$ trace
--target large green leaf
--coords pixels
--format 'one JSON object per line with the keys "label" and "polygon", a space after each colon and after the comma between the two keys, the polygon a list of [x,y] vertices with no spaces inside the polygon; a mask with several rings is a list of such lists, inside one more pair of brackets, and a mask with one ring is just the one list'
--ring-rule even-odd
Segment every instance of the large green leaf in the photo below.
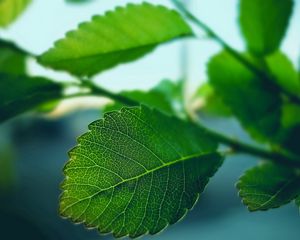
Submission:
{"label": "large green leaf", "polygon": [[280,52],[275,52],[275,53],[266,57],[266,59],[267,65],[271,75],[278,85],[279,86],[286,91],[294,95],[299,96],[300,94],[300,81],[298,78],[298,74],[292,63],[288,57],[284,54]]}
{"label": "large green leaf", "polygon": [[216,92],[230,108],[233,114],[239,119],[241,123],[250,133],[254,137],[263,140],[273,139],[278,133],[281,126],[280,120],[281,118],[281,100],[279,95],[276,90],[271,88],[269,83],[258,78],[243,65],[229,54],[224,51],[211,59],[208,65],[208,70],[209,80]]}
{"label": "large green leaf", "polygon": [[283,166],[277,165],[270,163],[265,163],[247,171],[240,179],[237,185],[239,192],[240,197],[243,199],[243,203],[247,206],[250,211],[266,210],[279,207],[295,199],[300,193],[300,176],[298,171],[294,169],[290,169]]}
{"label": "large green leaf", "polygon": [[32,0],[0,0],[0,27],[5,27],[7,26],[15,20],[16,20],[19,15],[23,12],[31,1]]}
{"label": "large green leaf", "polygon": [[269,54],[278,49],[287,29],[290,17],[292,12],[293,6],[293,0],[240,0],[240,23],[242,32],[247,42],[248,48],[251,52],[257,55],[265,55]]}
{"label": "large green leaf", "polygon": [[49,101],[54,100],[61,98],[62,94],[62,87],[58,84],[44,78],[38,77],[17,76],[0,73],[0,122],[4,121],[28,110],[32,110]]}
{"label": "large green leaf", "polygon": [[191,29],[184,21],[178,13],[173,10],[170,10],[162,6],[157,6],[147,3],[142,4],[129,4],[125,7],[119,7],[114,11],[109,11],[103,16],[96,16],[89,22],[81,24],[77,30],[67,33],[67,37],[56,42],[55,46],[40,57],[40,62],[45,65],[60,70],[65,70],[73,74],[81,76],[90,76],[120,64],[132,61],[141,57],[153,50],[158,44],[183,36],[192,35]]}
{"label": "large green leaf", "polygon": [[25,74],[26,70],[26,54],[21,50],[14,45],[14,44],[0,40],[0,72],[14,74],[18,75],[21,74]]}
{"label": "large green leaf", "polygon": [[[161,111],[170,115],[183,116],[183,108],[182,89],[181,82],[173,82],[169,80],[163,80],[156,86],[148,91],[137,90],[127,91],[123,91],[119,94],[125,97],[135,101],[143,104],[149,107],[155,108]],[[125,105],[115,102],[111,104],[104,107],[104,112],[115,110],[118,110]]]}
{"label": "large green leaf", "polygon": [[217,145],[203,129],[175,118],[169,117],[155,110],[151,110],[144,106],[131,108],[123,108],[119,111],[111,112],[104,115],[104,119],[96,121],[89,126],[89,131],[78,139],[78,146],[69,152],[70,159],[64,169],[66,178],[62,185],[63,192],[60,202],[60,211],[63,216],[70,218],[75,222],[82,222],[88,227],[96,228],[102,233],[113,233],[115,237],[121,237],[127,235],[131,237],[137,237],[146,233],[155,234],[167,226],[176,222],[184,216],[194,205],[209,179],[215,172],[222,162],[222,158],[216,151]]}

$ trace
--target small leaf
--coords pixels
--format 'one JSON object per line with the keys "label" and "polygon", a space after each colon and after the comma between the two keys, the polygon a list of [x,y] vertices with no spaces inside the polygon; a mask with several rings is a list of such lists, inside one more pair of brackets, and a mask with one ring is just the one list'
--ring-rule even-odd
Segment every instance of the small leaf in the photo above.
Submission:
{"label": "small leaf", "polygon": [[290,17],[292,13],[293,5],[293,1],[291,0],[240,0],[240,21],[241,29],[247,43],[249,50],[256,55],[260,56],[270,54],[278,49],[285,34],[288,26]]}
{"label": "small leaf", "polygon": [[272,208],[276,208],[288,203],[296,198],[300,193],[300,176],[295,169],[286,168],[286,167],[269,163],[265,163],[249,170],[241,177],[237,185],[239,192],[240,197],[243,199],[243,203],[247,206],[250,211],[267,210]]}
{"label": "small leaf", "polygon": [[266,61],[271,74],[279,86],[286,91],[294,95],[299,96],[300,94],[300,81],[298,78],[298,74],[292,63],[286,55],[280,52],[277,52],[273,54],[266,57]]}
{"label": "small leaf", "polygon": [[6,27],[18,18],[19,15],[24,11],[31,1],[32,0],[1,0],[0,3],[0,27]]}
{"label": "small leaf", "polygon": [[[148,91],[137,90],[127,91],[123,91],[119,94],[126,97],[130,99],[141,103],[149,107],[155,108],[167,114],[171,115],[182,116],[183,114],[182,107],[183,103],[181,98],[182,94],[181,84],[180,82],[176,83],[168,80],[164,80],[156,86]],[[118,110],[125,105],[115,102],[111,104],[104,107],[104,112],[115,110]]]}
{"label": "small leaf", "polygon": [[32,110],[49,101],[54,100],[61,98],[62,94],[62,87],[58,84],[44,78],[38,77],[16,76],[0,73],[0,122],[4,121],[26,111]]}
{"label": "small leaf", "polygon": [[21,74],[25,74],[26,70],[26,54],[16,47],[15,46],[14,44],[0,40],[0,72],[13,74],[17,75]]}
{"label": "small leaf", "polygon": [[128,236],[133,238],[147,233],[154,234],[181,219],[194,205],[209,179],[216,171],[222,162],[222,158],[216,151],[217,143],[212,140],[205,130],[178,119],[169,117],[155,110],[143,107],[126,108],[105,114],[103,119],[96,121],[89,126],[89,131],[78,139],[78,146],[69,152],[70,159],[64,169],[66,178],[62,185],[63,192],[60,202],[60,211],[63,216],[70,218],[75,222],[82,222],[88,227],[96,228],[102,233],[112,233],[116,237]]}
{"label": "small leaf", "polygon": [[170,10],[162,6],[157,6],[147,3],[141,4],[129,4],[125,7],[119,7],[114,11],[109,11],[103,16],[96,16],[89,22],[81,24],[77,30],[67,33],[66,38],[58,41],[55,46],[40,57],[40,62],[45,65],[60,70],[65,70],[73,74],[81,76],[91,76],[104,70],[109,69],[121,63],[129,62],[137,59],[152,51],[158,44],[183,36],[187,36],[192,34],[191,28],[187,25],[178,13],[173,10]]}
{"label": "small leaf", "polygon": [[228,106],[224,103],[221,97],[216,93],[214,89],[209,83],[206,83],[199,87],[194,97],[194,101],[198,101],[199,103],[198,102],[199,107],[197,107],[196,111],[201,114],[202,113],[213,116],[224,117],[229,117],[232,115],[231,111]]}
{"label": "small leaf", "polygon": [[276,137],[281,127],[281,99],[276,90],[271,88],[270,84],[262,79],[258,78],[243,65],[229,54],[224,51],[211,59],[208,65],[209,82],[214,88],[217,94],[222,98],[224,102],[231,110],[234,115],[238,118],[241,123],[249,132],[256,139],[264,141]]}

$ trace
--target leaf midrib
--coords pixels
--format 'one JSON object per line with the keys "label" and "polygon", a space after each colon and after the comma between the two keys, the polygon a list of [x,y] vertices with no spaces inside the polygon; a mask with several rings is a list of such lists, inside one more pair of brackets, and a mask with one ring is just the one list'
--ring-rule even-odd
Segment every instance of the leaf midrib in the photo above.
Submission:
{"label": "leaf midrib", "polygon": [[133,177],[125,179],[111,186],[100,190],[93,194],[89,196],[79,200],[69,205],[64,209],[60,212],[63,213],[68,209],[77,204],[85,200],[92,198],[97,195],[105,191],[107,191],[111,189],[113,189],[122,184],[126,183],[130,181],[136,180],[142,177],[164,168],[167,167],[177,164],[177,163],[187,161],[196,158],[200,157],[204,157],[215,154],[216,152],[211,151],[209,152],[203,152],[190,155],[186,156],[164,164],[147,171],[143,172],[143,173]]}

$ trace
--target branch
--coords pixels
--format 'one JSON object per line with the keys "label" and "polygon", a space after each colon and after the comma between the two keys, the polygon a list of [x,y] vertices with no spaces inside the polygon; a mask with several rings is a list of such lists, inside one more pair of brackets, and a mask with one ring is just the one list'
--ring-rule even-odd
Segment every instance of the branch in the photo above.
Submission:
{"label": "branch", "polygon": [[[292,167],[300,168],[300,160],[298,156],[291,155],[278,152],[272,152],[243,143],[239,142],[228,137],[210,130],[207,130],[209,135],[213,138],[218,142],[228,146],[232,147],[236,152],[249,154],[258,157],[272,161],[279,164],[286,165]],[[107,97],[124,104],[128,106],[138,106],[141,104],[128,98],[108,91],[94,84],[93,82],[84,80],[82,83],[83,86],[87,87],[91,90],[90,95],[98,95]],[[189,120],[191,124],[197,124],[194,120]]]}
{"label": "branch", "polygon": [[270,83],[274,85],[279,89],[284,92],[284,94],[288,97],[290,101],[300,105],[300,100],[299,96],[297,96],[293,95],[276,85],[276,81],[271,81],[273,80],[269,78],[271,77],[247,59],[236,50],[227,43],[216,33],[206,24],[203,22],[190,12],[187,9],[179,0],[171,0],[174,5],[192,22],[206,33],[210,38],[214,40],[218,43],[230,54],[241,63],[249,70],[254,74],[260,78],[266,80]]}

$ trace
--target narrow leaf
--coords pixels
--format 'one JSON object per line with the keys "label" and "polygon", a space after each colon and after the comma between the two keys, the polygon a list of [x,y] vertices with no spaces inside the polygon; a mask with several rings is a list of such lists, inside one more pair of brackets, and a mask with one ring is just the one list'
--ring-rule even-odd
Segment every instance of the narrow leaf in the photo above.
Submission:
{"label": "narrow leaf", "polygon": [[209,179],[216,171],[222,162],[222,157],[216,152],[217,144],[210,137],[205,130],[175,118],[169,117],[155,110],[143,107],[126,108],[105,114],[103,119],[96,121],[89,126],[89,131],[78,139],[78,146],[69,152],[70,158],[64,170],[66,178],[62,185],[63,192],[60,202],[60,211],[63,216],[70,218],[75,222],[82,222],[88,227],[96,228],[102,233],[112,233],[116,237],[128,236],[137,237],[147,233],[154,234],[182,218],[194,205]]}
{"label": "narrow leaf", "polygon": [[248,49],[253,53],[260,56],[270,54],[278,49],[285,34],[287,29],[290,17],[292,13],[293,5],[293,1],[291,0],[240,0],[240,21],[241,29],[247,43]]}
{"label": "narrow leaf", "polygon": [[17,76],[0,73],[0,122],[4,121],[26,111],[34,109],[38,107],[42,104],[52,100],[56,100],[62,96],[62,88],[60,85],[53,82],[45,78],[37,77]]}
{"label": "narrow leaf", "polygon": [[104,16],[96,16],[89,22],[81,24],[77,30],[67,33],[66,38],[56,42],[55,46],[40,57],[40,62],[45,65],[58,70],[65,70],[73,74],[81,76],[90,76],[115,66],[121,63],[129,62],[137,59],[152,51],[158,44],[183,36],[192,35],[191,29],[184,21],[178,13],[173,10],[170,10],[162,6],[157,6],[147,3],[141,4],[129,4],[125,7],[119,7],[112,11],[107,12]]}
{"label": "narrow leaf", "polygon": [[272,208],[276,208],[288,203],[296,198],[300,193],[300,176],[295,169],[291,169],[281,166],[270,163],[265,163],[249,170],[241,177],[237,185],[239,192],[240,197],[243,199],[243,203],[247,206],[250,211],[265,210]]}
{"label": "narrow leaf", "polygon": [[212,58],[208,65],[208,70],[209,80],[218,95],[222,98],[224,102],[231,110],[234,115],[238,118],[241,123],[249,132],[252,136],[260,140],[267,140],[275,137],[278,133],[281,126],[280,120],[281,118],[281,100],[279,95],[276,90],[271,87],[269,83],[258,78],[243,65],[234,58],[231,55],[224,51]]}
{"label": "narrow leaf", "polygon": [[18,18],[19,15],[24,11],[31,1],[32,0],[1,0],[0,3],[0,27],[6,27]]}

